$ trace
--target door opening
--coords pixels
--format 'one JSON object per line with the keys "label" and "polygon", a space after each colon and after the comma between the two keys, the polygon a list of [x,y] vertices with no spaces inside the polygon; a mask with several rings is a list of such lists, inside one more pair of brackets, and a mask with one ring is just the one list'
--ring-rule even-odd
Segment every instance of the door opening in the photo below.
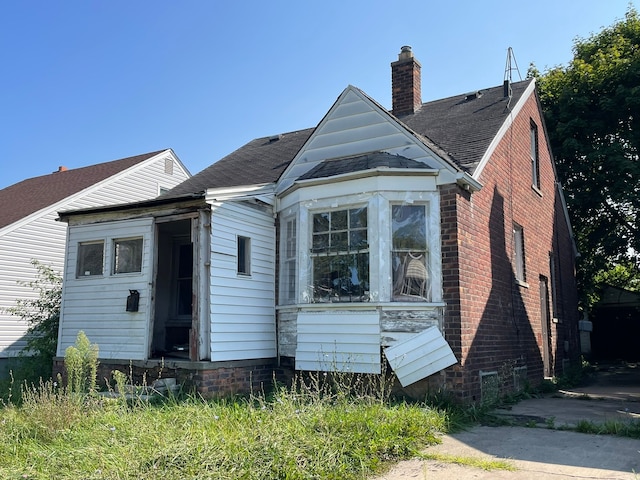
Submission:
{"label": "door opening", "polygon": [[186,219],[157,224],[157,261],[155,295],[155,310],[151,351],[154,358],[166,357],[190,359],[190,334],[192,327],[194,302],[193,297],[193,244],[191,240],[191,219]]}

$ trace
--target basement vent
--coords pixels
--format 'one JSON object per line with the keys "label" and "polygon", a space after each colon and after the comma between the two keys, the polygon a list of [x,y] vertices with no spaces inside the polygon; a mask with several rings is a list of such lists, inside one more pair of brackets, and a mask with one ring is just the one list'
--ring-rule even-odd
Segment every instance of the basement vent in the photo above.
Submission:
{"label": "basement vent", "polygon": [[516,392],[520,392],[524,391],[527,386],[528,381],[527,374],[527,366],[521,366],[513,368],[513,377],[514,389]]}
{"label": "basement vent", "polygon": [[480,371],[481,395],[481,404],[495,404],[499,400],[500,390],[500,379],[497,371],[486,372]]}

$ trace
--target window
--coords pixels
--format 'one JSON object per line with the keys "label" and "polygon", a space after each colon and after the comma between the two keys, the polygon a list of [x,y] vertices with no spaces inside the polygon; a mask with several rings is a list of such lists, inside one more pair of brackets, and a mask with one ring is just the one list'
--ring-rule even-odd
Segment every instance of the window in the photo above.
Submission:
{"label": "window", "polygon": [[367,233],[367,207],[355,208],[313,214],[312,241],[311,255],[312,259],[312,276],[313,298],[315,302],[360,302],[368,300],[369,288],[369,249]]}
{"label": "window", "polygon": [[431,299],[430,276],[428,270],[427,232],[426,223],[426,210],[424,205],[391,205],[392,223],[392,268],[393,274],[392,301],[427,301]]}
{"label": "window", "polygon": [[250,264],[250,260],[251,256],[250,249],[250,238],[241,236],[237,236],[237,273],[244,275],[251,275]]}
{"label": "window", "polygon": [[289,304],[296,303],[296,285],[297,231],[296,218],[284,219],[284,228],[283,239],[284,243],[283,250],[283,260],[282,264],[283,268],[283,281],[282,283],[283,293],[282,297],[283,303]]}
{"label": "window", "polygon": [[78,250],[76,277],[94,276],[103,274],[104,242],[102,241],[96,241],[94,242],[79,243]]}
{"label": "window", "polygon": [[525,282],[526,280],[525,260],[524,237],[523,229],[519,224],[514,224],[513,229],[513,236],[514,266],[516,279],[521,282]]}
{"label": "window", "polygon": [[557,285],[556,256],[552,251],[549,255],[550,261],[550,279],[551,297],[552,317],[556,319],[560,318],[559,317],[558,306],[557,289]]}
{"label": "window", "polygon": [[538,140],[538,128],[536,124],[531,119],[530,126],[530,155],[531,159],[532,181],[532,185],[537,188],[540,188],[540,178],[539,163]]}
{"label": "window", "polygon": [[114,274],[121,274],[126,273],[141,272],[142,262],[142,258],[143,238],[134,238],[136,239],[114,240],[114,261],[113,270]]}

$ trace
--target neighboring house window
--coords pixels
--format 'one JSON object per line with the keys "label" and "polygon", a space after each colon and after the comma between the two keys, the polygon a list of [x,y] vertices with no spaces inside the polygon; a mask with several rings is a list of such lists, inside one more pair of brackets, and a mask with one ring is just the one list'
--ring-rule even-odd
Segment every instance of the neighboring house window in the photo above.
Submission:
{"label": "neighboring house window", "polygon": [[114,261],[113,270],[114,274],[141,272],[142,268],[142,260],[143,238],[135,238],[133,239],[124,239],[114,240]]}
{"label": "neighboring house window", "polygon": [[429,263],[427,245],[427,236],[426,207],[422,205],[391,205],[392,223],[392,251],[391,256],[393,276],[392,301],[429,301],[431,297],[431,290],[430,275],[428,269]]}
{"label": "neighboring house window", "polygon": [[241,236],[237,236],[237,273],[243,275],[251,275],[250,264],[251,253],[250,244],[250,238]]}
{"label": "neighboring house window", "polygon": [[515,269],[515,274],[517,281],[526,282],[525,256],[524,243],[524,234],[523,229],[519,224],[514,224],[513,229],[513,242]]}
{"label": "neighboring house window", "polygon": [[311,258],[312,256],[312,265],[313,298],[315,302],[360,302],[368,300],[369,286],[369,249],[367,233],[367,207],[349,209],[315,213],[313,217]]}
{"label": "neighboring house window", "polygon": [[538,137],[538,128],[536,124],[531,119],[530,126],[530,153],[531,161],[532,181],[532,185],[537,188],[540,188],[540,179],[539,160]]}
{"label": "neighboring house window", "polygon": [[103,274],[104,245],[104,241],[96,241],[94,242],[89,242],[79,243],[78,247],[78,251],[76,275],[78,277],[94,276]]}
{"label": "neighboring house window", "polygon": [[159,191],[159,195],[162,195],[166,193],[171,189],[167,187],[165,187],[159,186],[158,193]]}
{"label": "neighboring house window", "polygon": [[284,243],[282,250],[283,254],[282,269],[283,267],[282,280],[282,284],[283,292],[282,297],[283,303],[288,304],[296,303],[296,270],[297,260],[297,223],[295,218],[284,219],[283,241]]}

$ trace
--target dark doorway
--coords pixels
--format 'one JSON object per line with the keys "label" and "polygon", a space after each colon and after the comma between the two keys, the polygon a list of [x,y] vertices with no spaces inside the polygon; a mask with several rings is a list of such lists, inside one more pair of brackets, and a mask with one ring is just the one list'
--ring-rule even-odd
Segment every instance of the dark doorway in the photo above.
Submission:
{"label": "dark doorway", "polygon": [[552,359],[551,338],[550,330],[551,326],[549,304],[549,300],[548,279],[542,275],[540,278],[540,298],[543,351],[543,355],[544,377],[553,377]]}
{"label": "dark doorway", "polygon": [[189,359],[190,349],[189,342],[193,316],[193,244],[191,240],[192,223],[190,219],[185,219],[157,224],[157,263],[155,285],[155,309],[153,326],[152,357],[172,357]]}

